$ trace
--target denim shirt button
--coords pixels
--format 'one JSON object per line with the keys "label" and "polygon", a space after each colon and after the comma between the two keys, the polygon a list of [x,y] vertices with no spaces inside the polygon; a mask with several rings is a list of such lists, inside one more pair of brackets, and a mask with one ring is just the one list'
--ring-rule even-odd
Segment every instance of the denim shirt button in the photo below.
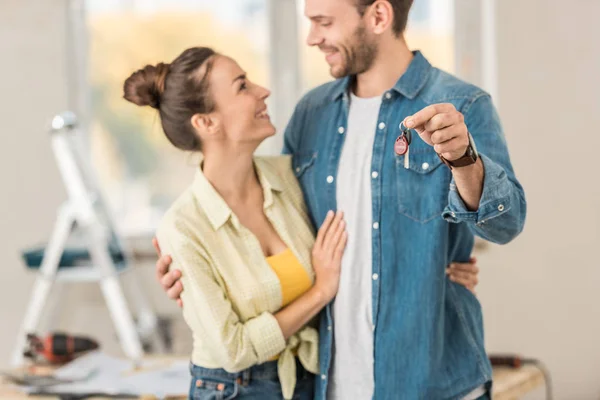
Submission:
{"label": "denim shirt button", "polygon": [[378,173],[377,171],[373,171],[372,174],[372,178],[375,179],[378,177]]}
{"label": "denim shirt button", "polygon": [[502,210],[503,212],[505,208],[503,204],[500,204],[498,207],[498,211],[502,212]]}
{"label": "denim shirt button", "polygon": [[386,126],[384,122],[380,122],[378,126],[380,130],[383,130],[385,127]]}
{"label": "denim shirt button", "polygon": [[344,127],[342,126],[341,125],[338,129],[338,133],[341,134],[343,134],[345,131]]}
{"label": "denim shirt button", "polygon": [[430,166],[429,163],[425,162],[422,165],[422,169],[425,170],[429,169]]}
{"label": "denim shirt button", "polygon": [[376,222],[373,224],[373,229],[377,230],[379,228],[379,224],[380,223]]}
{"label": "denim shirt button", "polygon": [[387,98],[385,99],[390,99],[392,96],[390,92],[386,92],[385,97]]}
{"label": "denim shirt button", "polygon": [[322,374],[324,375],[321,375],[321,379],[324,380],[326,380],[326,375]]}
{"label": "denim shirt button", "polygon": [[327,177],[327,182],[331,184],[331,182],[332,184],[334,180],[333,175],[332,177],[331,175]]}
{"label": "denim shirt button", "polygon": [[376,273],[374,273],[372,277],[374,279],[372,280],[377,280],[378,278],[378,274]]}

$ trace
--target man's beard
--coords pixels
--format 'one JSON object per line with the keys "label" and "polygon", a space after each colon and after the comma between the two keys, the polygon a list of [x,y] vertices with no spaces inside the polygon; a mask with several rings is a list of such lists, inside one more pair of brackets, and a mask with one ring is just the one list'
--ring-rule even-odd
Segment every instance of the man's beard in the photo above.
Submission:
{"label": "man's beard", "polygon": [[341,78],[350,75],[355,75],[363,73],[370,69],[378,53],[378,46],[367,35],[365,27],[361,25],[354,32],[351,39],[347,45],[340,45],[339,50],[342,54],[342,58],[345,63],[341,69],[335,70],[332,68],[330,71],[334,78]]}

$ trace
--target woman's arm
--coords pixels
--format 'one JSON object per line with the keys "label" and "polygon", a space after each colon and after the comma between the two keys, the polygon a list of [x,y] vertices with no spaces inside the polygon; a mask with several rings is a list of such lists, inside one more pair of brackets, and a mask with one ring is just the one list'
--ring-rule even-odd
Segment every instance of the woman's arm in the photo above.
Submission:
{"label": "woman's arm", "polygon": [[286,341],[274,316],[266,312],[243,322],[235,311],[225,289],[214,274],[204,248],[197,242],[190,239],[191,233],[186,231],[180,224],[171,224],[158,231],[157,237],[162,250],[171,255],[172,261],[170,269],[181,271],[181,282],[185,289],[181,294],[181,298],[184,303],[183,312],[184,318],[196,337],[200,338],[213,359],[229,372],[239,371],[270,360],[285,349]]}

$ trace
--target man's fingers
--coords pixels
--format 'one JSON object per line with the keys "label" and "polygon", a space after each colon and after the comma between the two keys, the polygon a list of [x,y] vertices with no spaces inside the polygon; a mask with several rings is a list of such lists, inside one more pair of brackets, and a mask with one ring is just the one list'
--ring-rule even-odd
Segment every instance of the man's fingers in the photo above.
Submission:
{"label": "man's fingers", "polygon": [[181,272],[177,270],[173,270],[165,274],[160,281],[161,284],[165,290],[167,290],[173,287],[175,282],[181,277]]}
{"label": "man's fingers", "polygon": [[430,105],[419,111],[411,116],[407,117],[404,122],[405,126],[410,129],[415,129],[419,131],[419,132],[425,129],[424,126],[431,118],[437,114],[436,105]]}
{"label": "man's fingers", "polygon": [[[434,145],[437,144],[442,144],[451,140],[457,137],[459,137],[467,130],[461,125],[454,125],[434,130],[431,136],[431,141]],[[468,144],[468,138],[464,141]]]}
{"label": "man's fingers", "polygon": [[161,281],[164,275],[168,272],[170,264],[171,264],[172,260],[170,256],[167,255],[160,258],[159,259],[156,263],[156,271],[157,281]]}
{"label": "man's fingers", "polygon": [[455,158],[458,158],[463,155],[468,143],[467,141],[464,141],[458,138],[454,138],[450,140],[440,144],[434,144],[434,150],[439,154],[453,153],[457,152],[462,149],[462,153]]}
{"label": "man's fingers", "polygon": [[425,124],[437,114],[450,112],[455,110],[455,108],[452,104],[448,103],[443,103],[439,104],[434,104],[426,107],[411,116],[407,117],[405,120],[405,127],[412,129],[423,130]]}
{"label": "man's fingers", "polygon": [[468,272],[455,269],[451,269],[449,273],[451,277],[454,277],[470,281],[475,281],[476,279],[476,274],[475,274]]}
{"label": "man's fingers", "polygon": [[450,274],[449,278],[451,281],[462,285],[466,287],[473,284],[472,283],[470,280],[469,280],[459,276],[451,275]]}
{"label": "man's fingers", "polygon": [[183,308],[183,302],[181,298],[179,298],[176,300],[179,307],[182,308]]}
{"label": "man's fingers", "polygon": [[429,121],[424,124],[424,128],[429,131],[433,131],[440,130],[444,128],[456,125],[460,125],[464,119],[461,113],[455,112],[447,112],[445,113],[440,113],[433,116]]}
{"label": "man's fingers", "polygon": [[450,266],[449,271],[453,270],[457,270],[470,273],[472,274],[476,274],[480,271],[477,265],[473,263],[452,263]]}
{"label": "man's fingers", "polygon": [[161,259],[162,255],[161,250],[157,239],[155,236],[152,240],[152,243],[155,250],[159,259],[160,257]]}
{"label": "man's fingers", "polygon": [[477,275],[464,272],[455,270],[456,271],[450,271],[449,273],[449,277],[452,281],[463,284],[464,285],[471,285],[475,286],[479,283],[478,280]]}
{"label": "man's fingers", "polygon": [[475,291],[475,286],[476,286],[478,282],[474,282],[470,280],[466,280],[466,279],[460,277],[450,276],[449,279],[453,282],[461,285],[465,287],[469,290],[474,294],[476,294]]}
{"label": "man's fingers", "polygon": [[182,287],[181,281],[177,281],[167,292],[168,297],[174,300],[180,299],[180,296],[183,290],[183,285]]}

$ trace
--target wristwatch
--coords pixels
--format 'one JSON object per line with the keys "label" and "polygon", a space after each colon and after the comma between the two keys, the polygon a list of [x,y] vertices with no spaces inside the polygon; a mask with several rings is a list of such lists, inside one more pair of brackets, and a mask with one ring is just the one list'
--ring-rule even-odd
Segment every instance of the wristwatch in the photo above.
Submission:
{"label": "wristwatch", "polygon": [[450,169],[468,166],[474,164],[477,160],[479,156],[474,142],[472,136],[468,132],[469,144],[465,153],[462,157],[452,161],[445,159],[442,155],[438,153],[438,156],[444,164],[448,166]]}

